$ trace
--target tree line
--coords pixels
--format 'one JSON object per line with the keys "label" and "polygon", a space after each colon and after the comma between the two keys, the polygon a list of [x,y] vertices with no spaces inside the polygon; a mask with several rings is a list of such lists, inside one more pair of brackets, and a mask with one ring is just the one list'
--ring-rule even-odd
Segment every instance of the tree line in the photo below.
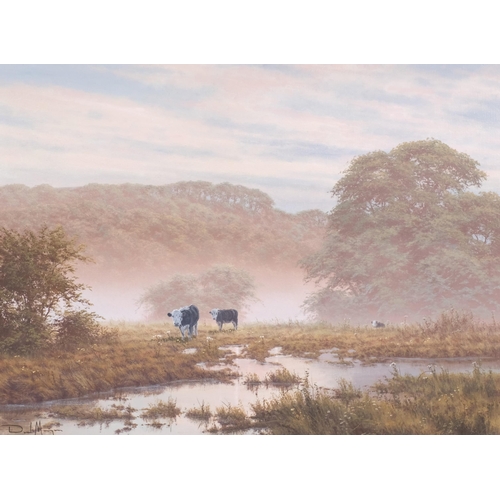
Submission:
{"label": "tree line", "polygon": [[93,271],[97,276],[120,275],[125,269],[128,275],[134,274],[170,272],[181,267],[191,268],[194,262],[201,268],[223,262],[238,267],[256,267],[276,269],[296,268],[298,261],[320,245],[326,223],[326,214],[317,209],[291,214],[277,209],[269,196],[261,191],[227,183],[215,184],[208,182],[180,182],[163,186],[149,186],[133,184],[111,185],[95,184],[74,188],[56,188],[46,185],[31,188],[20,185],[0,186],[0,226],[17,231],[36,230],[43,225],[50,227],[61,225],[68,235],[85,243],[88,252],[96,261]]}
{"label": "tree line", "polygon": [[[201,307],[244,307],[256,298],[253,276],[231,262],[231,255],[238,264],[259,262],[290,269],[296,266],[298,257],[307,280],[316,282],[319,288],[304,301],[304,308],[315,319],[337,322],[348,318],[357,324],[373,319],[410,320],[430,316],[451,308],[468,310],[486,319],[496,312],[500,301],[500,196],[492,192],[476,192],[486,177],[476,160],[435,139],[402,143],[388,152],[378,151],[355,157],[331,191],[336,203],[328,214],[315,210],[290,215],[275,209],[266,194],[238,186],[190,182],[161,187],[126,185],[57,189],[46,186],[31,189],[23,186],[0,187],[0,314],[0,352],[32,352],[47,344],[76,345],[81,341],[94,341],[102,335],[96,315],[88,310],[90,304],[81,296],[85,286],[77,283],[74,273],[77,264],[90,260],[72,235],[77,234],[101,265],[125,264],[129,261],[114,250],[121,248],[165,270],[165,261],[178,255],[212,265],[200,273],[178,273],[149,287],[140,299],[153,319],[163,319],[168,309],[198,301]],[[50,228],[56,220],[63,225]]]}

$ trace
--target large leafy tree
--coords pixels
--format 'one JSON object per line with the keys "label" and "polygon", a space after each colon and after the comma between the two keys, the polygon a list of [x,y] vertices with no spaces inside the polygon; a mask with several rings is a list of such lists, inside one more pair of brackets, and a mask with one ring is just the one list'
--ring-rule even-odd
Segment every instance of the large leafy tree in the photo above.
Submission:
{"label": "large leafy tree", "polygon": [[450,307],[472,310],[481,315],[490,315],[500,302],[500,197],[492,192],[476,194],[468,190],[480,186],[486,175],[478,167],[478,162],[437,140],[430,139],[400,144],[389,152],[376,151],[354,158],[331,192],[337,203],[328,216],[327,234],[320,250],[302,261],[307,280],[315,280],[321,287],[308,297],[304,305],[306,310],[321,319],[337,320],[349,317],[353,321],[364,321],[376,318],[398,320],[405,316],[420,318]]}
{"label": "large leafy tree", "polygon": [[139,304],[146,309],[149,320],[166,320],[168,312],[176,308],[193,304],[199,308],[201,317],[209,317],[208,312],[214,308],[232,308],[237,309],[244,314],[245,310],[252,301],[256,300],[254,280],[248,272],[230,265],[214,265],[199,275],[189,274],[175,274],[167,281],[160,281],[146,290],[139,300]]}
{"label": "large leafy tree", "polygon": [[77,245],[74,240],[67,237],[63,229],[59,227],[51,230],[45,226],[38,231],[28,230],[22,233],[4,228],[0,229],[0,351],[30,353],[43,346],[52,335],[57,336],[56,322],[63,324],[68,311],[73,311],[73,316],[82,312],[72,310],[76,306],[86,307],[90,303],[81,295],[86,286],[78,283],[74,275],[76,263],[91,260],[83,254],[83,246]]}

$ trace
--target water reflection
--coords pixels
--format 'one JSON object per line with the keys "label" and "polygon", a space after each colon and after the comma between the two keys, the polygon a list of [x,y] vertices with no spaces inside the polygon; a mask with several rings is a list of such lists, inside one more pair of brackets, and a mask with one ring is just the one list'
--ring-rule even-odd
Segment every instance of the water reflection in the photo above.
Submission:
{"label": "water reflection", "polygon": [[[5,405],[0,407],[0,433],[8,434],[7,424],[29,426],[31,421],[40,421],[42,426],[51,425],[59,434],[201,434],[208,431],[213,422],[188,418],[185,414],[187,410],[204,406],[214,414],[218,407],[241,407],[247,410],[259,399],[269,399],[287,389],[279,385],[265,384],[244,384],[250,375],[262,382],[271,372],[284,368],[302,377],[308,376],[309,382],[325,388],[336,388],[341,378],[351,382],[357,388],[366,389],[387,377],[391,377],[394,369],[389,362],[364,365],[357,361],[345,359],[340,362],[334,352],[323,352],[317,360],[291,357],[281,354],[281,349],[274,349],[264,363],[250,359],[235,358],[232,368],[240,376],[231,383],[221,383],[214,380],[206,380],[202,382],[183,382],[138,388],[122,389],[92,398],[88,397],[69,400],[48,402],[35,405]],[[82,424],[81,420],[61,418],[53,415],[54,408],[63,405],[83,405],[110,411],[117,402],[135,409],[131,418],[124,418],[103,423]],[[474,363],[481,360],[472,359],[400,359],[392,360],[401,375],[418,375],[425,371],[446,369],[450,372],[472,372]],[[166,402],[170,399],[174,401],[182,413],[175,418],[148,419],[140,417],[144,410],[161,401]],[[500,361],[484,360],[481,364],[482,369],[500,372]],[[236,356],[241,354],[244,345],[223,346],[222,350]]]}

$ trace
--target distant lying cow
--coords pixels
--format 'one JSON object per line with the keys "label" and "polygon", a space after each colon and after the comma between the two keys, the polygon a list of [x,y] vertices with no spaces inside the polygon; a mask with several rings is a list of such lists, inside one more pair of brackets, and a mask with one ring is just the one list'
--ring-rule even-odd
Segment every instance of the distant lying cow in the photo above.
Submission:
{"label": "distant lying cow", "polygon": [[219,309],[215,308],[210,311],[213,319],[217,322],[219,327],[219,331],[221,331],[224,323],[232,323],[236,331],[237,330],[238,324],[238,311],[234,309]]}
{"label": "distant lying cow", "polygon": [[373,320],[372,323],[371,323],[374,328],[380,328],[385,327],[385,324],[380,322],[376,320]]}
{"label": "distant lying cow", "polygon": [[199,318],[199,312],[198,308],[194,305],[189,305],[191,306],[186,306],[179,309],[175,309],[171,312],[168,313],[168,317],[172,317],[174,326],[178,326],[184,339],[184,333],[189,329],[189,339],[193,334],[194,331],[194,336],[197,336],[198,332],[197,325]]}

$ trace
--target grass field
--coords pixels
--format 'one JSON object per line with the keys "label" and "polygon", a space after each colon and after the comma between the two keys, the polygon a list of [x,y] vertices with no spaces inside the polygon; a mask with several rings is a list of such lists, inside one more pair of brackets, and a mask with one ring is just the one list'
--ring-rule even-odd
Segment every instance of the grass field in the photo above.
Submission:
{"label": "grass field", "polygon": [[[226,381],[236,376],[229,368],[237,354],[221,351],[219,347],[230,344],[244,345],[238,357],[246,357],[262,361],[269,356],[269,350],[280,346],[283,354],[315,358],[324,350],[334,350],[340,359],[353,358],[366,363],[400,357],[436,358],[465,357],[500,358],[500,329],[495,322],[485,323],[476,320],[471,316],[450,311],[434,321],[425,321],[419,324],[390,326],[382,329],[367,327],[354,327],[348,324],[337,325],[290,322],[282,323],[242,325],[237,332],[227,327],[221,331],[199,324],[199,337],[183,341],[178,330],[169,323],[157,324],[114,323],[108,326],[115,331],[115,338],[72,351],[50,349],[41,354],[29,357],[7,356],[0,357],[0,404],[37,402],[77,397],[117,388],[143,386],[182,380],[200,380],[208,378]],[[227,365],[226,369],[209,371],[203,368],[215,364]]]}

